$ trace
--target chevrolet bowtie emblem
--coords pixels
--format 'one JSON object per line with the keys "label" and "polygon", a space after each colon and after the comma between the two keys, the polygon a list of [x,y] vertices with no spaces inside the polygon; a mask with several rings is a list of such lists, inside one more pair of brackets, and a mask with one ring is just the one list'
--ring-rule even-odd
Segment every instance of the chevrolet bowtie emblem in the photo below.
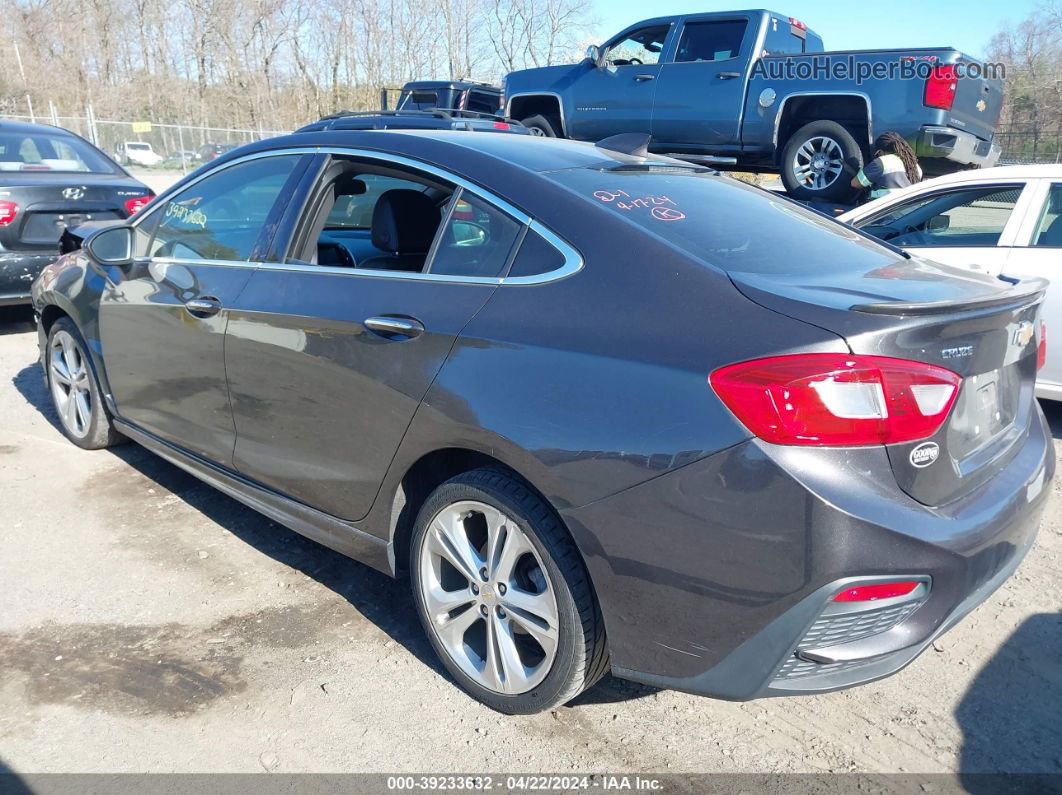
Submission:
{"label": "chevrolet bowtie emblem", "polygon": [[1034,335],[1034,329],[1033,324],[1027,321],[1023,321],[1015,330],[1014,335],[1014,343],[1020,347],[1027,345]]}

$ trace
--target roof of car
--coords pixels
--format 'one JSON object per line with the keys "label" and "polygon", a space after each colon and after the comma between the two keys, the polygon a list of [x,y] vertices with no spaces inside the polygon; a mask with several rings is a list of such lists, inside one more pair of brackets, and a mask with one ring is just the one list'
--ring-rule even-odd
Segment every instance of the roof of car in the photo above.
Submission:
{"label": "roof of car", "polygon": [[403,85],[403,89],[457,88],[474,88],[497,93],[501,93],[501,88],[488,83],[469,80],[415,80],[407,82]]}
{"label": "roof of car", "polygon": [[0,122],[0,131],[13,132],[36,133],[60,133],[73,135],[73,133],[65,129],[51,125],[18,121],[4,120]]}
{"label": "roof of car", "polygon": [[490,133],[452,130],[328,130],[302,132],[249,145],[246,150],[310,146],[341,146],[376,150],[432,160],[443,146],[455,155],[463,153],[474,158],[479,157],[506,162],[528,170],[539,172],[582,167],[599,167],[610,162],[634,162],[638,160],[598,148],[591,143],[524,135],[501,135]]}

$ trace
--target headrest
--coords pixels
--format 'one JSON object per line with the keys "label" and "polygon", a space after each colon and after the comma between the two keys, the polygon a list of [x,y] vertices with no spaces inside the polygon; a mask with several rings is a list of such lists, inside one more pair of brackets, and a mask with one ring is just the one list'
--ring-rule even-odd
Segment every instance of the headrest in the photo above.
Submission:
{"label": "headrest", "polygon": [[433,200],[422,192],[410,189],[392,189],[381,194],[374,207],[371,231],[372,244],[377,249],[394,254],[427,254],[441,219],[441,213]]}

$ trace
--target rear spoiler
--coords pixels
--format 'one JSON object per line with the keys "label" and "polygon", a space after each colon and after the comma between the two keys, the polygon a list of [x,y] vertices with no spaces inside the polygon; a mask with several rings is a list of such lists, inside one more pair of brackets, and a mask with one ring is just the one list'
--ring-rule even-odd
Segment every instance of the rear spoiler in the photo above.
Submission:
{"label": "rear spoiler", "polygon": [[998,278],[1012,286],[999,291],[962,301],[949,300],[926,302],[888,302],[864,304],[852,306],[851,310],[865,313],[904,316],[952,313],[1016,304],[1027,304],[1042,297],[1049,285],[1048,279],[1033,277],[1019,280],[1001,276]]}

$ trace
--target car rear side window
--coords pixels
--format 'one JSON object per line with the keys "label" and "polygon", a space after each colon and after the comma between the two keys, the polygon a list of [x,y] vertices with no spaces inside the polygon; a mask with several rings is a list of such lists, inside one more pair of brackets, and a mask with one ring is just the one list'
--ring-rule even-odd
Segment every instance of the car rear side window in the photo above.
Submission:
{"label": "car rear side window", "polygon": [[732,20],[728,21],[696,22],[685,24],[675,59],[677,62],[716,61],[727,60],[738,56],[747,24],[746,20]]}
{"label": "car rear side window", "polygon": [[1048,199],[1043,208],[1031,245],[1038,247],[1062,247],[1062,184],[1052,184],[1049,191]]}
{"label": "car rear side window", "polygon": [[447,223],[436,242],[436,248],[428,270],[430,274],[455,276],[496,277],[501,275],[522,227],[518,222],[469,192],[462,192],[453,203]]}
{"label": "car rear side window", "polygon": [[521,277],[541,275],[555,271],[561,268],[565,262],[564,256],[561,252],[532,229],[529,229],[520,245],[519,251],[514,259],[507,276],[512,277]]}
{"label": "car rear side window", "polygon": [[801,276],[808,273],[837,272],[858,268],[868,270],[894,263],[900,255],[835,221],[767,191],[709,173],[685,169],[675,172],[572,169],[553,172],[546,176],[584,197],[587,201],[723,271]]}
{"label": "car rear side window", "polygon": [[300,159],[299,154],[255,159],[225,168],[193,184],[176,195],[157,211],[161,217],[149,252],[151,256],[177,259],[243,261],[249,259],[271,212]]}

